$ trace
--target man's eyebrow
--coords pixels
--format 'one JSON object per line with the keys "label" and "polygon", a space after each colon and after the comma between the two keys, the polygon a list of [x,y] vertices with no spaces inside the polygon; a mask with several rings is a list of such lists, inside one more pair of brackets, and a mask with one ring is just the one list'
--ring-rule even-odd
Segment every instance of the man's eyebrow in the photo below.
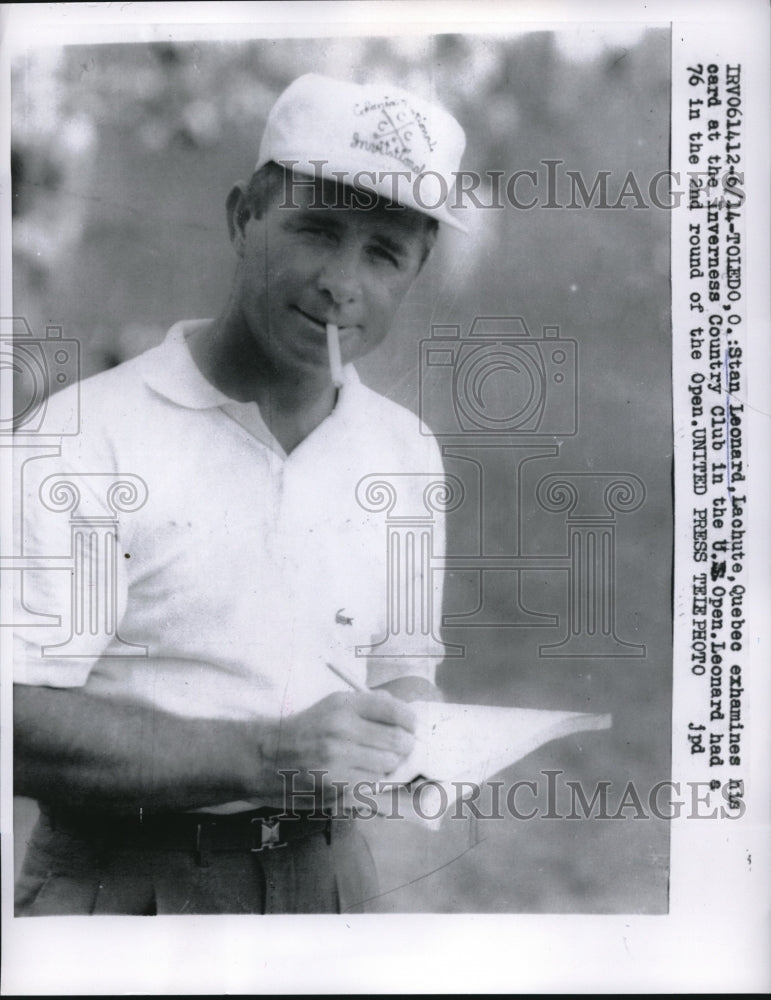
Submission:
{"label": "man's eyebrow", "polygon": [[311,222],[315,225],[322,225],[331,228],[339,229],[343,224],[342,220],[336,217],[333,212],[328,209],[310,206],[296,209],[284,215],[281,221],[287,226],[299,225]]}
{"label": "man's eyebrow", "polygon": [[408,251],[404,240],[398,236],[393,236],[387,233],[375,231],[373,237],[376,241],[389,251],[400,256],[405,256]]}

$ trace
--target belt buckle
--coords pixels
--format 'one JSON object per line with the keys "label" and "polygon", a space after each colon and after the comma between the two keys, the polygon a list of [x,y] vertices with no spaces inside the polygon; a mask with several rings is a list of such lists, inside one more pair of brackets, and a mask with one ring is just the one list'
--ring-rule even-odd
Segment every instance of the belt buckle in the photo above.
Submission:
{"label": "belt buckle", "polygon": [[279,818],[253,817],[250,822],[253,828],[260,823],[259,832],[260,840],[259,844],[253,844],[250,849],[251,853],[256,853],[264,851],[277,849],[286,846],[286,841],[280,841],[280,822]]}

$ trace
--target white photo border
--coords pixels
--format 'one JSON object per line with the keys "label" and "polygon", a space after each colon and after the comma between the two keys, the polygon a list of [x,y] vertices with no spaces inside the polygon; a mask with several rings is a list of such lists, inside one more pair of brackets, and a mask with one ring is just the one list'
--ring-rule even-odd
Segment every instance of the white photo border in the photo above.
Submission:
{"label": "white photo border", "polygon": [[[762,2],[540,3],[269,3],[101,5],[5,5],[0,90],[9,94],[9,51],[31,31],[42,44],[48,32],[53,43],[138,39],[152,41],[244,37],[246,32],[274,37],[359,34],[444,31],[509,33],[568,22],[635,22],[673,26],[673,120],[687,88],[678,69],[704,47],[746,65],[746,110],[753,127],[746,130],[746,308],[748,393],[746,431],[750,447],[751,492],[748,503],[750,592],[747,613],[752,644],[746,664],[750,694],[751,781],[743,820],[701,824],[683,818],[672,823],[670,913],[659,916],[504,915],[292,917],[80,918],[15,919],[12,915],[11,708],[6,635],[2,635],[4,665],[0,705],[2,728],[2,992],[6,994],[184,993],[525,992],[763,992],[771,986],[769,901],[769,729],[764,720],[771,700],[768,598],[770,594],[768,548],[770,402],[768,129],[769,111],[768,9]],[[683,733],[691,714],[688,683],[679,681],[682,657],[690,644],[688,616],[676,614],[672,774],[684,781],[696,772]],[[10,293],[9,113],[7,103],[2,108],[3,163],[0,310],[7,315]],[[687,483],[677,478],[676,549],[679,557],[689,551],[691,525],[677,516],[687,498]],[[679,311],[678,261],[683,257],[673,216],[673,329],[686,320]],[[679,436],[684,416],[675,410],[677,462],[691,461]],[[681,577],[676,579],[675,609],[688,591]],[[7,526],[10,497],[2,491],[0,515]]]}

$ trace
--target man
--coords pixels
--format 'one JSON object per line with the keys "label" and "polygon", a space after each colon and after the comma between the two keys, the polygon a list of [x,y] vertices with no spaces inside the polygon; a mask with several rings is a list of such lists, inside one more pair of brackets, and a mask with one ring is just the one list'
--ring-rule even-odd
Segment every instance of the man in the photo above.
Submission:
{"label": "man", "polygon": [[[41,558],[40,568],[24,572],[22,604],[37,615],[60,615],[63,627],[22,629],[14,690],[16,793],[37,798],[42,810],[17,888],[17,914],[105,913],[327,912],[363,906],[376,889],[371,862],[355,821],[337,808],[342,788],[387,777],[413,748],[414,717],[406,701],[438,696],[428,656],[362,659],[354,652],[383,636],[387,605],[384,525],[357,500],[357,486],[373,472],[403,476],[407,491],[414,473],[442,475],[438,449],[417,418],[361,386],[351,363],[381,343],[433,244],[439,222],[454,222],[440,197],[463,153],[464,132],[444,110],[392,88],[369,88],[308,74],[291,84],[271,110],[251,183],[236,185],[227,198],[227,220],[237,263],[230,298],[218,319],[177,323],[161,346],[80,386],[81,434],[61,439],[60,456],[28,463],[23,482],[24,552]],[[79,398],[69,389],[49,400],[53,418],[66,419]],[[345,369],[333,380],[330,325],[338,330]],[[43,565],[47,557],[71,553],[70,572]],[[96,536],[112,518],[120,524],[97,551]],[[429,595],[432,585],[415,568],[416,588]],[[134,490],[133,504],[114,491]]]}

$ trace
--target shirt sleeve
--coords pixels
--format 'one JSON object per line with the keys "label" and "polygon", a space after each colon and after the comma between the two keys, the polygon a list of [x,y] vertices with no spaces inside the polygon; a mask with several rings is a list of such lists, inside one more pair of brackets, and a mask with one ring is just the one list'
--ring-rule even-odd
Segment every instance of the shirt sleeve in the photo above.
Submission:
{"label": "shirt sleeve", "polygon": [[18,559],[14,577],[14,682],[21,684],[67,688],[84,686],[95,663],[109,649],[127,602],[127,582],[120,546],[119,519],[115,507],[121,479],[113,470],[110,454],[79,437],[60,439],[57,455],[43,449],[20,463],[15,475],[14,504],[15,522],[14,553]]}

